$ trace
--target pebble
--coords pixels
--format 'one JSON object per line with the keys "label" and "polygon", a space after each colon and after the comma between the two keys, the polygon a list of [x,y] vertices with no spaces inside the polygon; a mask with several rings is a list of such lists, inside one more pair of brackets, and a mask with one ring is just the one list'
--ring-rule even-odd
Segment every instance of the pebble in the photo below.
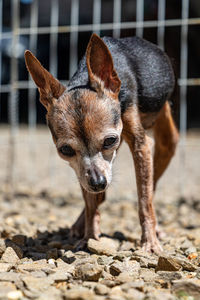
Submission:
{"label": "pebble", "polygon": [[106,255],[110,256],[115,255],[119,246],[118,242],[114,241],[114,240],[103,237],[98,241],[93,239],[89,239],[88,244],[88,249],[93,253],[100,255]]}
{"label": "pebble", "polygon": [[[1,222],[0,229],[5,239],[0,238],[0,299],[45,300],[43,299],[54,300],[76,299],[83,300],[130,300],[135,299],[140,300],[175,300],[180,295],[190,295],[185,300],[198,299],[200,292],[200,249],[199,228],[200,224],[199,217],[195,219],[196,229],[186,229],[180,225],[179,218],[173,205],[169,213],[168,205],[162,206],[160,222],[167,234],[162,240],[164,251],[159,257],[153,254],[145,253],[140,246],[140,230],[137,213],[132,208],[133,204],[128,202],[127,208],[123,210],[123,219],[120,210],[121,204],[112,199],[110,203],[105,204],[105,209],[102,205],[104,218],[102,230],[109,237],[101,237],[99,241],[93,240],[88,241],[88,251],[74,251],[74,240],[69,238],[69,228],[81,208],[82,202],[69,202],[71,198],[67,197],[65,201],[66,210],[58,208],[48,193],[48,199],[43,198],[24,200],[19,197],[17,200],[13,199],[12,204],[1,202],[3,209],[0,213]],[[47,216],[50,209],[53,213],[53,219]],[[190,211],[189,206],[185,205],[185,209]],[[183,217],[186,223],[188,214]],[[16,211],[16,215],[12,215],[12,211]],[[20,208],[23,207],[23,216]],[[8,224],[4,222],[7,217]],[[68,218],[65,217],[68,210]]]}
{"label": "pebble", "polygon": [[109,292],[109,288],[107,286],[100,283],[99,283],[95,286],[94,290],[97,295],[107,295]]}
{"label": "pebble", "polygon": [[158,263],[156,267],[156,271],[178,271],[182,268],[180,264],[177,262],[175,258],[166,256],[160,256],[158,260]]}
{"label": "pebble", "polygon": [[7,297],[9,300],[17,300],[22,298],[23,296],[22,292],[19,290],[14,291],[8,292]]}
{"label": "pebble", "polygon": [[184,292],[191,296],[196,297],[197,300],[200,295],[200,280],[196,279],[183,279],[181,280],[176,280],[172,282],[172,290],[177,293],[180,292]]}
{"label": "pebble", "polygon": [[23,257],[23,252],[16,244],[14,248],[12,247],[7,247],[5,251],[2,256],[2,261],[10,263],[14,263],[14,264],[20,261]]}
{"label": "pebble", "polygon": [[98,281],[102,273],[102,268],[97,264],[85,263],[87,264],[79,265],[75,270],[75,274],[77,278],[81,278],[83,280],[94,281]]}

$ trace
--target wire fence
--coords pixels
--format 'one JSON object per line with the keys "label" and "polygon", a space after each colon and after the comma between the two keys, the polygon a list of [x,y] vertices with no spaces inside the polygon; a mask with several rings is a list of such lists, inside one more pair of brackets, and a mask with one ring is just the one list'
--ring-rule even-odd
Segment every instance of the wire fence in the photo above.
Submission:
{"label": "wire fence", "polygon": [[[181,31],[180,48],[180,76],[178,79],[178,83],[180,91],[180,117],[181,147],[180,153],[181,165],[184,165],[185,156],[184,152],[184,148],[187,126],[187,90],[188,86],[200,86],[200,78],[188,78],[188,29],[190,25],[200,25],[200,18],[189,18],[189,0],[182,0],[181,18],[177,19],[166,19],[166,0],[158,0],[158,5],[157,20],[145,20],[144,9],[145,0],[136,0],[136,20],[124,23],[121,19],[121,10],[122,0],[113,0],[113,23],[101,23],[101,13],[103,2],[100,0],[93,0],[93,12],[91,24],[79,24],[80,4],[80,0],[75,0],[71,1],[70,12],[70,25],[59,25],[59,1],[55,0],[47,1],[46,4],[50,6],[50,26],[38,26],[39,4],[39,0],[35,0],[31,2],[30,13],[30,27],[20,27],[20,0],[11,0],[11,10],[12,22],[10,31],[3,31],[3,5],[6,0],[0,0],[0,41],[8,39],[12,39],[11,52],[11,72],[10,83],[3,84],[1,78],[2,54],[0,54],[0,94],[5,93],[9,94],[8,106],[9,118],[9,133],[6,180],[11,190],[15,189],[16,171],[16,156],[19,128],[19,114],[18,110],[19,104],[19,89],[28,89],[28,128],[29,132],[28,139],[28,147],[31,159],[30,162],[32,171],[29,173],[30,181],[34,182],[34,177],[38,176],[34,172],[34,166],[36,158],[36,152],[35,147],[36,143],[37,119],[36,96],[36,88],[30,77],[26,80],[19,80],[19,67],[17,54],[19,38],[23,36],[29,36],[29,49],[35,53],[38,45],[38,36],[48,34],[50,35],[49,58],[49,70],[56,78],[58,75],[58,38],[61,33],[70,35],[69,46],[69,76],[71,77],[77,68],[78,60],[78,49],[79,33],[90,32],[95,32],[100,35],[103,30],[112,30],[114,38],[120,38],[122,29],[135,29],[138,36],[143,37],[143,32],[145,28],[157,28],[157,43],[164,51],[165,45],[165,31],[167,27],[180,27]],[[55,169],[54,160],[50,160],[49,165],[50,174],[54,177]],[[185,176],[183,171],[181,176]],[[67,80],[63,82],[67,84]]]}

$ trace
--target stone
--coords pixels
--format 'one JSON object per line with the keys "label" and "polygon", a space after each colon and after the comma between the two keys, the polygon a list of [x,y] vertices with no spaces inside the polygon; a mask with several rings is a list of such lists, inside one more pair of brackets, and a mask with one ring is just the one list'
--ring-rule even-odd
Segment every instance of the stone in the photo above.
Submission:
{"label": "stone", "polygon": [[102,255],[97,258],[97,263],[100,265],[110,265],[113,261],[113,257],[104,255]]}
{"label": "stone", "polygon": [[187,293],[189,296],[198,297],[194,299],[199,299],[200,291],[200,280],[196,279],[184,279],[180,280],[176,280],[172,282],[172,288],[173,292],[178,293],[183,292]]}
{"label": "stone", "polygon": [[70,264],[73,263],[76,259],[76,258],[73,252],[69,250],[67,252],[66,250],[62,256],[62,258],[66,263]]}
{"label": "stone", "polygon": [[15,284],[14,284],[10,282],[0,282],[0,299],[4,300],[5,299],[9,299],[8,296],[9,293],[12,292],[16,291],[16,288]]}
{"label": "stone", "polygon": [[28,238],[24,235],[16,235],[12,237],[12,241],[16,244],[20,246],[25,246],[27,239]]}
{"label": "stone", "polygon": [[181,266],[179,263],[178,264],[175,258],[166,256],[160,256],[158,260],[158,263],[156,267],[156,271],[178,271],[183,268]]}
{"label": "stone", "polygon": [[133,281],[126,283],[125,282],[122,286],[121,284],[121,289],[125,292],[127,292],[131,289],[136,289],[142,292],[144,292],[144,285],[145,285],[143,280],[139,280],[137,281]]}
{"label": "stone", "polygon": [[193,265],[189,260],[188,262],[188,259],[176,257],[177,258],[174,258],[177,263],[183,268],[183,270],[187,271],[191,271],[192,272],[197,270],[197,266]]}
{"label": "stone", "polygon": [[50,286],[47,290],[41,293],[42,294],[37,297],[37,300],[46,300],[44,299],[53,300],[59,300],[63,299],[62,294],[61,296],[61,291],[57,288],[53,286]]}
{"label": "stone", "polygon": [[113,299],[118,300],[125,299],[125,293],[122,291],[120,286],[116,286],[112,288],[111,289],[108,296],[110,297],[107,299],[115,300]]}
{"label": "stone", "polygon": [[158,271],[157,273],[161,279],[166,280],[164,281],[168,281],[172,282],[170,281],[181,279],[183,276],[181,272],[171,271]]}
{"label": "stone", "polygon": [[0,275],[0,281],[6,281],[15,282],[20,280],[21,274],[15,272],[11,272],[12,271],[8,272],[1,272]]}
{"label": "stone", "polygon": [[13,247],[7,247],[5,251],[2,256],[2,261],[10,263],[14,263],[14,264],[18,262],[19,262],[19,261],[23,256],[23,251],[16,245]]}
{"label": "stone", "polygon": [[131,257],[132,253],[131,251],[119,251],[121,252],[117,252],[117,254],[112,258],[115,260],[123,261],[125,258],[130,257]]}
{"label": "stone", "polygon": [[164,291],[156,290],[152,292],[146,294],[144,299],[147,300],[158,300],[162,299],[167,300],[177,300],[177,299],[174,295],[170,294],[168,290]]}
{"label": "stone", "polygon": [[135,275],[133,274],[138,273],[140,266],[138,262],[137,261],[133,261],[125,260],[123,262],[117,261],[110,265],[110,273],[114,276],[118,276],[120,273],[127,272],[130,274],[128,275]]}
{"label": "stone", "polygon": [[99,255],[106,255],[110,256],[115,255],[119,246],[119,244],[118,242],[108,238],[103,237],[98,241],[93,239],[89,239],[88,244],[88,249],[93,253],[95,253]]}
{"label": "stone", "polygon": [[133,252],[131,259],[139,262],[141,267],[151,268],[155,268],[157,266],[158,260],[157,256],[148,253],[140,249]]}
{"label": "stone", "polygon": [[12,291],[8,292],[7,297],[9,300],[17,300],[22,298],[23,296],[22,292],[19,290],[15,290],[17,291]]}
{"label": "stone", "polygon": [[6,249],[6,244],[4,239],[0,239],[0,258],[5,251]]}
{"label": "stone", "polygon": [[102,269],[98,264],[86,263],[87,264],[79,265],[78,265],[75,271],[75,274],[77,278],[81,278],[83,280],[94,281],[98,281],[102,273]]}
{"label": "stone", "polygon": [[64,296],[64,299],[67,300],[95,300],[95,296],[92,291],[91,291],[86,288],[78,287],[80,288],[74,288],[71,290],[67,290]]}
{"label": "stone", "polygon": [[94,290],[97,295],[107,295],[109,292],[109,288],[106,286],[100,283],[99,283],[95,286]]}
{"label": "stone", "polygon": [[47,290],[54,281],[50,278],[46,277],[47,278],[37,278],[30,276],[24,276],[23,275],[22,280],[29,291],[37,292],[41,292]]}
{"label": "stone", "polygon": [[0,265],[0,272],[8,272],[12,269],[13,265],[14,264],[6,263],[1,262]]}
{"label": "stone", "polygon": [[46,273],[46,270],[50,269],[54,266],[48,265],[46,261],[42,260],[40,261],[30,262],[26,262],[17,266],[17,269],[20,271],[28,271],[30,272],[40,270],[45,270]]}
{"label": "stone", "polygon": [[146,282],[154,282],[158,277],[158,275],[156,274],[154,269],[152,269],[140,268],[139,273],[139,278],[144,280]]}

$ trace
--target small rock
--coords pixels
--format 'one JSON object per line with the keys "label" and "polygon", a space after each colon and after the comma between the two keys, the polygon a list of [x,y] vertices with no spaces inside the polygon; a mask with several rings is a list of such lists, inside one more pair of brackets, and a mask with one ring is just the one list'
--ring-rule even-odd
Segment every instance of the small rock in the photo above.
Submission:
{"label": "small rock", "polygon": [[7,298],[10,300],[17,300],[22,298],[23,296],[22,292],[19,290],[15,290],[17,291],[11,291],[7,294]]}
{"label": "small rock", "polygon": [[75,275],[83,280],[94,281],[98,281],[102,273],[102,268],[97,264],[85,263],[87,264],[80,265],[76,268],[75,273]]}
{"label": "small rock", "polygon": [[[185,292],[189,295],[195,297],[199,297],[200,293],[200,280],[192,279],[184,279],[182,280],[176,280],[172,282],[172,290],[177,293],[180,292]],[[200,298],[195,298],[198,299]]]}
{"label": "small rock", "polygon": [[115,255],[119,245],[119,243],[111,239],[110,239],[103,237],[98,241],[93,239],[89,239],[88,244],[88,249],[93,253],[95,253],[99,255],[106,255],[110,256],[111,255]]}
{"label": "small rock", "polygon": [[97,295],[107,295],[109,291],[109,288],[106,286],[100,283],[99,283],[95,286],[94,290]]}
{"label": "small rock", "polygon": [[129,289],[133,288],[138,290],[142,292],[144,292],[144,281],[142,280],[138,280],[140,281],[137,281],[125,283],[122,286],[121,284],[121,288],[124,292],[128,292]]}
{"label": "small rock", "polygon": [[7,263],[0,263],[0,272],[9,272],[13,266],[13,264]]}
{"label": "small rock", "polygon": [[154,282],[158,277],[158,276],[155,272],[155,270],[143,268],[142,267],[139,271],[140,277],[140,279],[142,279],[146,282]]}
{"label": "small rock", "polygon": [[139,263],[136,261],[130,261],[126,260],[122,262],[114,262],[110,267],[110,272],[113,276],[117,276],[121,273],[124,272],[128,272],[130,276],[131,275],[134,275],[136,272],[137,274],[140,267]]}
{"label": "small rock", "polygon": [[123,261],[125,258],[130,257],[131,257],[132,253],[131,251],[119,251],[121,252],[117,252],[117,254],[112,258],[116,260]]}
{"label": "small rock", "polygon": [[0,258],[5,251],[6,249],[6,244],[4,239],[0,239]]}
{"label": "small rock", "polygon": [[78,287],[80,288],[74,288],[71,290],[67,290],[64,296],[64,299],[67,300],[95,300],[95,296],[92,291],[91,291],[86,288]]}
{"label": "small rock", "polygon": [[21,274],[13,272],[9,271],[11,272],[1,272],[0,275],[0,281],[5,281],[16,282],[20,280],[20,278]]}
{"label": "small rock", "polygon": [[177,271],[181,269],[181,267],[179,263],[177,263],[176,259],[172,258],[174,257],[160,256],[158,260],[158,265],[157,263],[156,271]]}
{"label": "small rock", "polygon": [[185,252],[185,253],[187,256],[193,253],[196,253],[197,251],[196,247],[190,247],[186,249]]}
{"label": "small rock", "polygon": [[108,265],[112,263],[113,261],[113,257],[104,255],[100,256],[97,258],[97,260],[98,264],[101,265]]}
{"label": "small rock", "polygon": [[191,263],[191,262],[184,258],[182,258],[176,257],[175,259],[178,264],[184,269],[182,270],[191,271],[196,271],[197,269],[197,267]]}
{"label": "small rock", "polygon": [[47,264],[47,262],[42,260],[41,261],[31,262],[26,262],[17,266],[17,269],[22,272],[24,271],[28,271],[30,272],[39,270],[43,270],[45,273],[48,272],[48,269],[51,273],[51,269],[56,266],[54,266]]}
{"label": "small rock", "polygon": [[26,287],[29,291],[37,292],[41,291],[40,292],[47,290],[54,281],[50,278],[46,277],[47,278],[42,278],[42,281],[41,278],[37,278],[30,276],[23,276],[22,279]]}
{"label": "small rock", "polygon": [[12,263],[16,264],[15,263],[19,262],[19,260],[23,258],[23,251],[16,245],[13,247],[7,247],[5,251],[2,256],[2,260],[5,262]]}
{"label": "small rock", "polygon": [[156,267],[158,263],[158,259],[155,255],[147,253],[142,250],[136,250],[132,255],[131,259],[134,260],[138,261],[139,262],[141,267],[151,268],[155,268]]}
{"label": "small rock", "polygon": [[181,272],[169,271],[158,271],[157,273],[161,279],[166,280],[164,281],[169,281],[181,279],[183,277]]}
{"label": "small rock", "polygon": [[9,282],[0,282],[0,299],[8,299],[7,294],[8,296],[9,291],[10,292],[16,291],[16,287],[13,283]]}
{"label": "small rock", "polygon": [[25,235],[16,235],[12,237],[12,241],[16,244],[20,246],[25,246],[27,238]]}
{"label": "small rock", "polygon": [[70,264],[73,263],[76,259],[76,258],[73,252],[69,250],[70,251],[65,251],[63,255],[62,254],[62,258],[66,263]]}

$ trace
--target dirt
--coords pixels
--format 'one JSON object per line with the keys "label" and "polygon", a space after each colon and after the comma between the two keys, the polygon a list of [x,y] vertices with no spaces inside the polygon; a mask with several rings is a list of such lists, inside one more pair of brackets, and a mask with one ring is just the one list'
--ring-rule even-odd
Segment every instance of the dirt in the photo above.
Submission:
{"label": "dirt", "polygon": [[114,167],[114,181],[110,188],[107,201],[101,206],[101,220],[102,236],[99,242],[89,241],[88,247],[91,251],[74,251],[75,240],[69,237],[69,229],[83,207],[83,202],[78,184],[72,170],[63,161],[58,158],[47,129],[40,128],[33,136],[28,135],[27,130],[22,128],[16,138],[16,155],[14,169],[14,193],[11,198],[11,191],[7,179],[9,160],[8,128],[1,128],[0,189],[0,299],[114,299],[167,299],[196,300],[200,299],[200,203],[199,199],[200,161],[199,155],[200,145],[199,133],[190,133],[184,143],[180,146],[172,163],[165,175],[159,184],[155,199],[155,203],[159,225],[165,234],[161,241],[164,251],[159,257],[155,255],[142,252],[140,245],[140,236],[141,232],[137,212],[137,200],[133,164],[127,147],[123,145]]}

